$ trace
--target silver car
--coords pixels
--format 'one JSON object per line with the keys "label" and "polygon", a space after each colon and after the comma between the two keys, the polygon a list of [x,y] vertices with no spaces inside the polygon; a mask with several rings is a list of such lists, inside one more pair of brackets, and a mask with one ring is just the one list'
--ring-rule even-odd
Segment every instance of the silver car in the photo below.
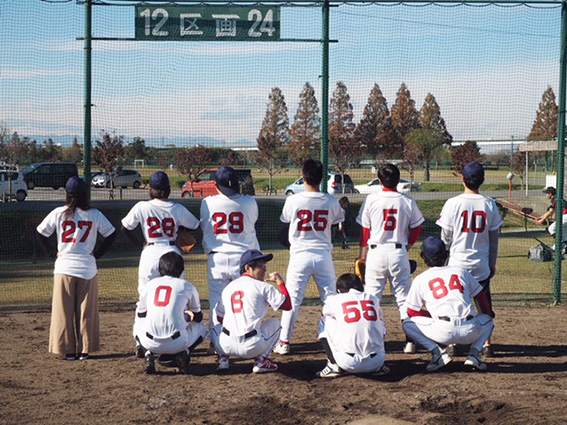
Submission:
{"label": "silver car", "polygon": [[113,181],[114,187],[121,187],[123,188],[132,187],[137,190],[142,184],[142,178],[139,172],[135,170],[122,169],[120,170],[116,170],[112,172],[112,180],[110,174],[105,172],[94,175],[91,181],[91,185],[95,187],[103,187],[110,188]]}
{"label": "silver car", "polygon": [[23,177],[22,173],[14,171],[0,171],[0,199],[3,201],[14,199],[18,202],[23,202],[27,196],[27,185]]}

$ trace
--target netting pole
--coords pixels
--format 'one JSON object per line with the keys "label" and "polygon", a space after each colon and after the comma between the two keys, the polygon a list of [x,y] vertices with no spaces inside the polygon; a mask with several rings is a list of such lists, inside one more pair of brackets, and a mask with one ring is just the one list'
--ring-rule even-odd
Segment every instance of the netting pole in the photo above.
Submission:
{"label": "netting pole", "polygon": [[328,117],[329,101],[329,35],[330,9],[329,0],[323,1],[322,10],[322,73],[321,77],[322,87],[322,102],[321,109],[322,113],[321,130],[321,161],[323,165],[323,179],[321,185],[322,192],[327,193],[328,155],[328,127],[329,121]]}
{"label": "netting pole", "polygon": [[560,75],[559,88],[559,102],[558,131],[557,175],[556,218],[555,251],[554,302],[561,303],[562,251],[563,244],[562,242],[563,236],[562,226],[563,216],[564,176],[565,156],[564,146],[565,138],[565,116],[566,94],[567,58],[567,2],[562,2],[561,29]]}
{"label": "netting pole", "polygon": [[89,188],[89,198],[90,196],[91,166],[91,115],[92,93],[92,0],[86,0],[85,5],[85,78],[85,82],[84,129],[83,163],[84,167],[84,176]]}

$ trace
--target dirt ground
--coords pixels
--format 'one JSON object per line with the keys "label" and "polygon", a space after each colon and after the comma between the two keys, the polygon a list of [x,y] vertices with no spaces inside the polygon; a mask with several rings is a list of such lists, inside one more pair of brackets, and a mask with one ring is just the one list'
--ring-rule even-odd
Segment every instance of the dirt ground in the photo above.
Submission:
{"label": "dirt ground", "polygon": [[124,423],[267,424],[405,424],[567,424],[566,398],[567,394],[567,348],[566,343],[567,315],[564,307],[545,308],[499,307],[493,340],[498,355],[488,360],[488,372],[471,372],[463,366],[464,357],[458,357],[444,370],[428,374],[424,369],[430,355],[422,350],[412,356],[401,353],[403,339],[395,307],[384,307],[388,327],[386,364],[392,369],[391,374],[380,378],[349,376],[328,380],[315,378],[315,372],[325,366],[325,356],[316,339],[316,323],[320,314],[320,307],[304,307],[301,312],[290,356],[271,356],[280,366],[278,373],[263,375],[251,374],[252,360],[232,361],[228,373],[217,374],[215,357],[206,354],[206,344],[197,350],[191,361],[192,376],[181,375],[174,369],[164,369],[158,365],[158,375],[146,375],[142,373],[143,360],[134,357],[131,330],[133,310],[101,312],[102,351],[83,361],[60,360],[47,353],[50,312],[0,312],[0,328],[3,344],[0,354],[0,423],[5,424],[120,424]]}

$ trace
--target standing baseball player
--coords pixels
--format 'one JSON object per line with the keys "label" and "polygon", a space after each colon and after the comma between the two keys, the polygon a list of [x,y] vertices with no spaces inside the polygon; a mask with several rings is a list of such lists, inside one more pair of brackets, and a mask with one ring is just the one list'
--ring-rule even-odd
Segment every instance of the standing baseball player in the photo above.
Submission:
{"label": "standing baseball player", "polygon": [[[429,269],[415,278],[405,303],[409,317],[403,321],[404,331],[415,341],[431,352],[432,359],[425,369],[430,372],[441,368],[452,361],[452,357],[438,345],[472,344],[465,365],[480,370],[486,370],[487,366],[481,359],[481,351],[484,343],[490,336],[494,328],[492,310],[486,293],[475,278],[460,266],[446,266],[448,254],[445,244],[440,238],[428,237],[424,242],[421,249],[421,255]],[[473,311],[472,298],[476,301],[481,313],[475,316]]]}
{"label": "standing baseball player", "polygon": [[[402,321],[408,316],[404,305],[411,283],[411,272],[408,252],[418,239],[422,231],[422,225],[424,218],[414,199],[397,191],[400,175],[399,169],[394,164],[386,164],[379,169],[378,174],[383,190],[369,195],[362,206],[357,221],[362,227],[360,246],[360,259],[366,260],[365,283],[365,291],[376,296],[380,302],[388,280],[391,290],[395,297]],[[415,353],[415,344],[408,339],[403,352],[410,353]]]}
{"label": "standing baseball player", "polygon": [[289,354],[292,335],[294,328],[309,280],[313,277],[318,287],[321,299],[324,304],[328,295],[336,293],[335,286],[336,275],[332,258],[332,245],[331,226],[344,221],[344,212],[336,198],[328,194],[321,193],[319,187],[323,177],[323,166],[321,162],[310,158],[304,162],[302,170],[306,191],[291,196],[286,199],[280,219],[284,223],[290,223],[288,237],[290,245],[290,257],[287,272],[287,283],[292,302],[293,310],[282,312],[282,329],[280,342],[273,352],[280,354]]}
{"label": "standing baseball player", "polygon": [[159,261],[159,269],[160,277],[151,280],[143,287],[136,315],[144,319],[136,322],[134,333],[137,341],[145,349],[145,372],[150,374],[155,372],[155,365],[154,354],[174,354],[176,365],[182,373],[187,374],[192,350],[206,338],[207,331],[202,321],[203,317],[198,292],[192,284],[180,278],[184,271],[184,261],[181,255],[173,250],[162,255]]}
{"label": "standing baseball player", "polygon": [[[90,207],[88,197],[88,187],[86,182],[78,177],[71,177],[66,184],[66,205],[55,209],[48,214],[37,228],[41,242],[46,252],[50,253],[48,238],[55,232],[57,236],[57,252],[49,256],[55,258],[53,298],[49,345],[49,352],[66,356],[66,360],[87,359],[89,354],[100,349],[98,298],[98,278],[96,261],[109,249],[116,236],[115,228],[99,210]],[[106,239],[99,247],[95,248],[98,232]]]}
{"label": "standing baseball player", "polygon": [[[122,230],[131,241],[138,246],[144,246],[140,259],[138,274],[138,291],[140,295],[146,283],[152,279],[160,276],[159,271],[159,261],[162,255],[168,252],[174,251],[180,254],[179,248],[174,244],[179,228],[196,229],[199,225],[198,219],[182,205],[168,200],[171,190],[169,179],[166,173],[160,171],[153,174],[150,179],[149,201],[139,201],[122,220]],[[144,245],[132,232],[140,225],[145,241]],[[138,357],[143,357],[143,352],[138,344],[136,352]],[[185,279],[183,274],[180,279]],[[137,314],[135,320],[139,320]]]}
{"label": "standing baseball player", "polygon": [[[487,296],[491,308],[490,280],[495,273],[498,250],[499,229],[504,224],[494,200],[479,193],[480,186],[484,183],[484,167],[475,161],[465,165],[463,172],[464,193],[447,200],[436,223],[441,227],[441,237],[450,251],[448,265],[461,267],[470,272],[475,279],[479,282]],[[483,350],[483,354],[488,357],[493,356],[493,350],[489,339]]]}
{"label": "standing baseball player", "polygon": [[[255,358],[252,373],[264,373],[275,372],[278,368],[277,364],[271,362],[268,358],[277,342],[281,331],[280,323],[275,317],[262,322],[269,306],[275,311],[280,310],[287,311],[291,310],[291,301],[284,282],[280,275],[276,272],[270,273],[269,278],[264,282],[267,270],[266,263],[274,259],[272,254],[263,255],[259,250],[252,249],[244,252],[241,257],[240,264],[241,276],[227,285],[222,292],[221,300],[215,309],[220,324],[216,325],[211,332],[211,337],[219,355],[218,370],[225,370],[229,368],[229,356],[235,356],[246,359]],[[265,282],[274,282],[279,286],[280,292],[272,285]]]}
{"label": "standing baseball player", "polygon": [[215,317],[212,312],[214,307],[220,300],[223,289],[232,281],[240,276],[240,260],[244,252],[249,249],[259,249],[259,244],[256,236],[255,225],[258,218],[258,207],[255,199],[248,195],[240,194],[240,190],[237,172],[232,167],[222,167],[215,173],[215,182],[218,194],[213,196],[206,197],[201,203],[200,214],[201,219],[200,223],[203,234],[203,247],[208,256],[208,279],[210,310],[209,328],[215,325]]}
{"label": "standing baseball player", "polygon": [[384,375],[390,371],[384,364],[385,359],[384,338],[386,330],[379,301],[375,296],[364,292],[364,288],[360,279],[354,274],[343,274],[338,279],[336,283],[337,294],[328,296],[323,309],[323,315],[319,323],[319,338],[324,348],[328,358],[327,366],[316,374],[320,378],[332,378],[340,376],[346,373],[373,373],[377,375]]}

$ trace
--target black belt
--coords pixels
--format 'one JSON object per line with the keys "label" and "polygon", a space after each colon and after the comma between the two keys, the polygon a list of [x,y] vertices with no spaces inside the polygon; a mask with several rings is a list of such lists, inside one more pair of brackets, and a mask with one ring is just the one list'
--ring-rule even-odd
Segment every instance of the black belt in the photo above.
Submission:
{"label": "black belt", "polygon": [[[175,244],[175,241],[169,241],[169,245],[172,246],[176,245]],[[147,243],[148,246],[157,244],[153,242],[149,242],[151,243]]]}
{"label": "black belt", "polygon": [[[371,353],[369,356],[370,358],[374,358],[377,354],[378,353]],[[356,355],[353,353],[344,353],[352,357],[353,357]]]}
{"label": "black belt", "polygon": [[[395,246],[396,249],[400,249],[404,246],[402,244],[396,243]],[[369,248],[374,249],[378,247],[378,244],[373,244],[369,246],[371,247]]]}
{"label": "black belt", "polygon": [[[174,340],[180,337],[181,336],[180,331],[176,331],[171,337],[172,340]],[[153,340],[154,338],[154,336],[147,332],[146,331],[146,335],[148,338]]]}
{"label": "black belt", "polygon": [[[257,335],[257,329],[256,331],[255,329],[251,331],[245,334],[244,333],[244,338],[246,339],[251,337]],[[230,331],[223,327],[222,330],[222,332],[229,336],[230,336]]]}
{"label": "black belt", "polygon": [[[447,316],[441,316],[437,319],[449,322],[451,321],[451,318]],[[468,321],[472,320],[475,316],[471,315],[468,315],[465,319]]]}

